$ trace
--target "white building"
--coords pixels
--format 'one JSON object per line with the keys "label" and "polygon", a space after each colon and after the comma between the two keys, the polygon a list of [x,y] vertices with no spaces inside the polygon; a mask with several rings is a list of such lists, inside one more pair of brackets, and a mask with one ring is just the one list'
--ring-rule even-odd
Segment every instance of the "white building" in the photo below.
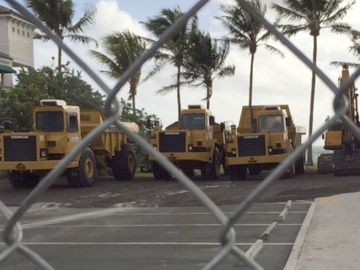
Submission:
{"label": "white building", "polygon": [[34,25],[29,22],[20,14],[10,9],[0,5],[0,59],[1,87],[6,88],[12,86],[12,74],[16,71],[12,68],[31,66],[29,67],[34,67],[33,34],[35,29]]}

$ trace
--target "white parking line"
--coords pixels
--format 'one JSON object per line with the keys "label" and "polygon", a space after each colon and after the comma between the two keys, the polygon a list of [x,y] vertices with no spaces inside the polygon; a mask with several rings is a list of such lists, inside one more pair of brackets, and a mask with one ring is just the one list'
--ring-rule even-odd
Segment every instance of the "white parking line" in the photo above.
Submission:
{"label": "white parking line", "polygon": [[[220,242],[22,242],[23,245],[44,246],[50,245],[59,246],[67,245],[78,246],[85,245],[92,246],[96,246],[100,245],[105,246],[128,246],[132,245],[136,246],[137,245],[141,246],[148,245],[164,245],[195,246],[221,246]],[[263,243],[264,246],[291,246],[295,243]],[[236,246],[251,246],[256,242],[243,243],[239,243],[235,243]],[[5,243],[0,243],[0,246],[5,246]]]}
{"label": "white parking line", "polygon": [[[141,246],[148,245],[168,245],[191,246],[220,246],[222,245],[218,242],[22,242],[23,245],[45,246],[49,245],[49,246],[53,245],[55,246],[68,245],[79,246],[83,245],[92,246],[96,246],[100,245],[105,246],[118,246],[143,245]],[[252,243],[237,243],[234,245],[241,246],[250,246],[254,244]],[[3,242],[2,245],[6,245]]]}
{"label": "white parking line", "polygon": [[[125,224],[114,225],[110,225],[106,224],[108,225],[46,225],[40,226],[38,227],[55,228],[115,228],[120,227],[118,228],[139,227],[221,227],[224,225],[220,224],[131,224],[123,225]],[[266,227],[270,225],[272,223],[265,223],[267,224],[260,223],[262,224],[259,223],[255,224],[235,224],[234,227]],[[29,227],[23,226],[24,229],[31,229],[35,227]],[[300,225],[295,225],[298,226]]]}

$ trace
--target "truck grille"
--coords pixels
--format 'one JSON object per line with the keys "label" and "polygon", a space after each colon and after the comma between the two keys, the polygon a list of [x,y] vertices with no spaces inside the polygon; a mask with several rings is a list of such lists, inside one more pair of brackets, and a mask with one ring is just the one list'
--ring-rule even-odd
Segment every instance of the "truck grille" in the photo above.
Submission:
{"label": "truck grille", "polygon": [[159,138],[159,151],[162,152],[185,152],[186,150],[186,132],[161,132]]}
{"label": "truck grille", "polygon": [[36,136],[5,136],[4,139],[4,160],[7,161],[35,161],[37,160],[36,141]]}
{"label": "truck grille", "polygon": [[239,151],[238,155],[241,156],[262,156],[266,154],[265,143],[265,136],[263,135],[249,135],[245,136],[242,136],[238,137],[238,147]]}

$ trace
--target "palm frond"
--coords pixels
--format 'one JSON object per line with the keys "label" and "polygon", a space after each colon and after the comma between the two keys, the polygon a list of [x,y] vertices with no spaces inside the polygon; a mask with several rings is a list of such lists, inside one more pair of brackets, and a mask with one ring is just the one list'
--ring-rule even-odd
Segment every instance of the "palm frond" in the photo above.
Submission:
{"label": "palm frond", "polygon": [[309,27],[308,24],[289,25],[286,25],[278,24],[277,27],[283,34],[289,37],[293,36],[299,33],[300,32],[305,31],[309,31]]}
{"label": "palm frond", "polygon": [[265,31],[267,32],[259,33],[260,36],[257,38],[257,42],[263,42],[267,41],[271,38],[273,34],[269,31]]}
{"label": "palm frond", "polygon": [[221,78],[228,76],[231,76],[235,74],[235,67],[234,65],[231,65],[224,67],[218,72],[218,76]]}
{"label": "palm frond", "polygon": [[267,44],[264,44],[264,45],[268,51],[269,51],[274,54],[278,55],[283,58],[285,57],[284,53],[279,50],[271,45]]}
{"label": "palm frond", "polygon": [[64,38],[68,38],[72,41],[77,42],[84,44],[94,43],[96,46],[97,48],[98,46],[98,44],[97,40],[91,37],[86,36],[82,35],[74,35],[68,34],[70,35],[65,35]]}
{"label": "palm frond", "polygon": [[166,63],[167,62],[157,62],[155,65],[155,66],[148,74],[143,80],[143,82],[147,81],[150,78],[162,70],[162,69]]}
{"label": "palm frond", "polygon": [[337,0],[328,1],[327,5],[325,5],[325,9],[323,10],[322,11],[322,17],[321,22],[326,25],[331,25],[337,21],[343,19],[347,13],[355,3],[355,1],[349,1],[348,4],[343,7],[339,7],[342,3],[342,1],[338,0]]}
{"label": "palm frond", "polygon": [[79,21],[72,26],[68,27],[68,32],[73,34],[77,33],[76,34],[83,31],[84,26],[92,25],[94,22],[94,18],[96,14],[97,11],[95,6],[91,5],[86,5],[84,9],[84,13],[82,17],[79,20]]}
{"label": "palm frond", "polygon": [[166,86],[161,89],[156,91],[157,94],[165,95],[166,94],[177,88],[177,84],[171,84],[173,85]]}
{"label": "palm frond", "polygon": [[102,53],[94,50],[90,50],[89,52],[90,56],[91,56],[96,59],[103,65],[109,68],[108,69],[109,71],[105,73],[114,79],[118,79],[121,75],[123,71],[117,64],[113,59]]}
{"label": "palm frond", "polygon": [[331,25],[331,29],[334,33],[341,34],[347,34],[351,37],[353,34],[353,33],[352,29],[350,25],[345,23],[339,23]]}
{"label": "palm frond", "polygon": [[36,39],[38,39],[44,41],[48,41],[50,38],[46,35],[37,31],[35,32],[34,33],[33,38]]}
{"label": "palm frond", "polygon": [[358,68],[360,67],[360,63],[346,62],[338,61],[334,61],[330,63],[332,65],[337,67],[341,67],[345,64],[349,66],[349,67]]}
{"label": "palm frond", "polygon": [[356,41],[355,39],[352,39],[352,44],[349,48],[350,53],[351,52],[360,59],[360,41]]}
{"label": "palm frond", "polygon": [[[287,18],[292,21],[298,21],[306,19],[306,16],[301,11],[304,9],[300,6],[302,5],[296,5],[298,4],[297,1],[293,1],[293,4],[295,5],[289,5],[288,4],[289,8],[284,7],[280,5],[276,4],[273,3],[271,7],[275,10],[276,10],[280,19],[285,18]],[[286,1],[286,3],[292,2],[290,1]]]}

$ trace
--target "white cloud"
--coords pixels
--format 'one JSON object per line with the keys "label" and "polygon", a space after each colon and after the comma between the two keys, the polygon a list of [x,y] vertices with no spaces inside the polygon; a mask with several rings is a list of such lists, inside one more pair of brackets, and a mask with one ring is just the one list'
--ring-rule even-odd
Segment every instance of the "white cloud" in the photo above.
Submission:
{"label": "white cloud", "polygon": [[133,19],[130,14],[122,10],[117,1],[113,0],[100,0],[96,5],[97,10],[95,22],[95,25],[91,27],[87,33],[91,36],[95,38],[101,38],[116,31],[120,31],[129,30],[137,34],[145,36],[147,35],[147,33],[139,22]]}

